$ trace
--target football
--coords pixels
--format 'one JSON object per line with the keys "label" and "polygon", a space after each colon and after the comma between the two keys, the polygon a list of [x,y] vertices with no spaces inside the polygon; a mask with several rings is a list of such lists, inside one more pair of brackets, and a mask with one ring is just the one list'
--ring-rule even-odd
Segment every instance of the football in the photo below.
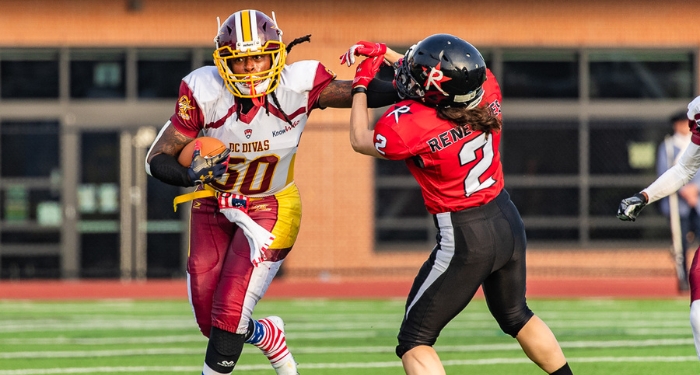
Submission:
{"label": "football", "polygon": [[182,166],[189,167],[192,161],[192,158],[196,141],[201,142],[200,155],[202,156],[209,157],[217,155],[224,151],[226,148],[225,144],[220,140],[216,138],[203,136],[197,138],[185,146],[178,157],[178,161]]}

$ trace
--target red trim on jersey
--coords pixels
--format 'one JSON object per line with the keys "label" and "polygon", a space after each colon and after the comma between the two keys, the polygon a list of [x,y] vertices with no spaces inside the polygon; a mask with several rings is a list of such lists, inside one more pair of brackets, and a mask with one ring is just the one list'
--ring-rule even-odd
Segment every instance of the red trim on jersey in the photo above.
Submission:
{"label": "red trim on jersey", "polygon": [[225,121],[235,113],[237,108],[237,104],[234,104],[234,106],[230,107],[226,115],[214,122],[206,124],[204,127],[207,128],[218,128],[224,125]]}
{"label": "red trim on jersey", "polygon": [[181,81],[178,97],[179,98],[175,106],[175,112],[171,117],[171,122],[177,131],[191,138],[195,138],[201,129],[204,120],[204,116],[194,96],[192,91],[185,81]]}
{"label": "red trim on jersey", "polygon": [[[268,104],[270,104],[268,108],[270,113],[271,114],[280,119],[284,121],[286,121],[284,115],[281,110],[271,103]],[[292,120],[302,114],[306,113],[306,109],[302,107],[300,107],[292,113],[291,114],[287,113],[287,115],[291,121]]]}
{"label": "red trim on jersey", "polygon": [[307,108],[307,114],[309,114],[313,109],[317,108],[321,108],[319,105],[318,100],[322,91],[336,78],[336,75],[322,64],[319,62],[317,67],[312,89],[309,92]]}
{"label": "red trim on jersey", "polygon": [[[238,121],[242,122],[246,124],[250,124],[253,120],[262,107],[260,106],[254,105],[247,111],[249,112],[244,113],[240,110]],[[223,125],[227,118],[231,115],[236,111],[238,104],[239,106],[238,98],[234,99],[235,103],[232,108],[230,108],[226,116],[216,121],[214,124],[218,124],[219,125],[214,127],[217,127]]]}

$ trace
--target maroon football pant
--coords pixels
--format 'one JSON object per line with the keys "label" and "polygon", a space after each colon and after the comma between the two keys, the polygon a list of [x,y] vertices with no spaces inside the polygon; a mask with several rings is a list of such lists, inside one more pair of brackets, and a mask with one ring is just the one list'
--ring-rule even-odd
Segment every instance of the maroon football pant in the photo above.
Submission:
{"label": "maroon football pant", "polygon": [[700,246],[694,254],[693,258],[689,272],[689,279],[691,303],[696,300],[700,300],[700,264],[698,264],[699,260]]}
{"label": "maroon football pant", "polygon": [[242,334],[246,332],[254,307],[264,294],[296,239],[300,222],[301,210],[298,192],[294,186],[293,192],[286,189],[281,195],[255,199],[250,202],[249,215],[253,220],[276,236],[269,250],[265,252],[267,260],[256,267],[251,263],[249,245],[243,231],[218,212],[217,200],[213,198],[204,198],[193,201],[191,212],[190,235],[190,249],[187,266],[189,299],[192,306],[196,321],[202,333],[208,337],[212,326],[234,333]]}

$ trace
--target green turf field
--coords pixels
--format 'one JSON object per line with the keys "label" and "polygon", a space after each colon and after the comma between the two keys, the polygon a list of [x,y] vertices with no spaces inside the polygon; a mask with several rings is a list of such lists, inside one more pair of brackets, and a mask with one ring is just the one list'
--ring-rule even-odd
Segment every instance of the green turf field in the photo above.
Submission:
{"label": "green turf field", "polygon": [[[81,374],[200,374],[206,341],[198,332],[187,301],[152,301],[106,300],[85,302],[0,301],[0,375]],[[559,339],[575,374],[599,375],[650,374],[700,374],[700,362],[696,356],[688,320],[688,303],[686,299],[668,300],[529,300],[531,308],[547,322]],[[403,301],[272,300],[259,303],[255,316],[280,315],[285,319],[288,343],[297,360],[301,375],[331,374],[338,375],[403,374],[400,362],[394,354],[395,337],[403,312]],[[449,374],[544,374],[525,357],[515,340],[503,334],[489,314],[483,300],[476,300],[445,329],[436,346]],[[255,348],[247,346],[234,373],[249,374],[274,374],[265,357]]]}

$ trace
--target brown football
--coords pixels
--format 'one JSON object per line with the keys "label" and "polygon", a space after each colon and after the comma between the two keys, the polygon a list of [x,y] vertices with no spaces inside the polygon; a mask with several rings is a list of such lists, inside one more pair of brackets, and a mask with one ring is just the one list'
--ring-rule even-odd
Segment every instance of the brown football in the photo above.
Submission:
{"label": "brown football", "polygon": [[178,161],[182,166],[189,167],[191,163],[195,146],[195,142],[199,141],[201,145],[200,151],[200,155],[207,157],[218,155],[226,149],[225,144],[220,140],[216,138],[203,136],[197,138],[185,146],[178,157]]}

